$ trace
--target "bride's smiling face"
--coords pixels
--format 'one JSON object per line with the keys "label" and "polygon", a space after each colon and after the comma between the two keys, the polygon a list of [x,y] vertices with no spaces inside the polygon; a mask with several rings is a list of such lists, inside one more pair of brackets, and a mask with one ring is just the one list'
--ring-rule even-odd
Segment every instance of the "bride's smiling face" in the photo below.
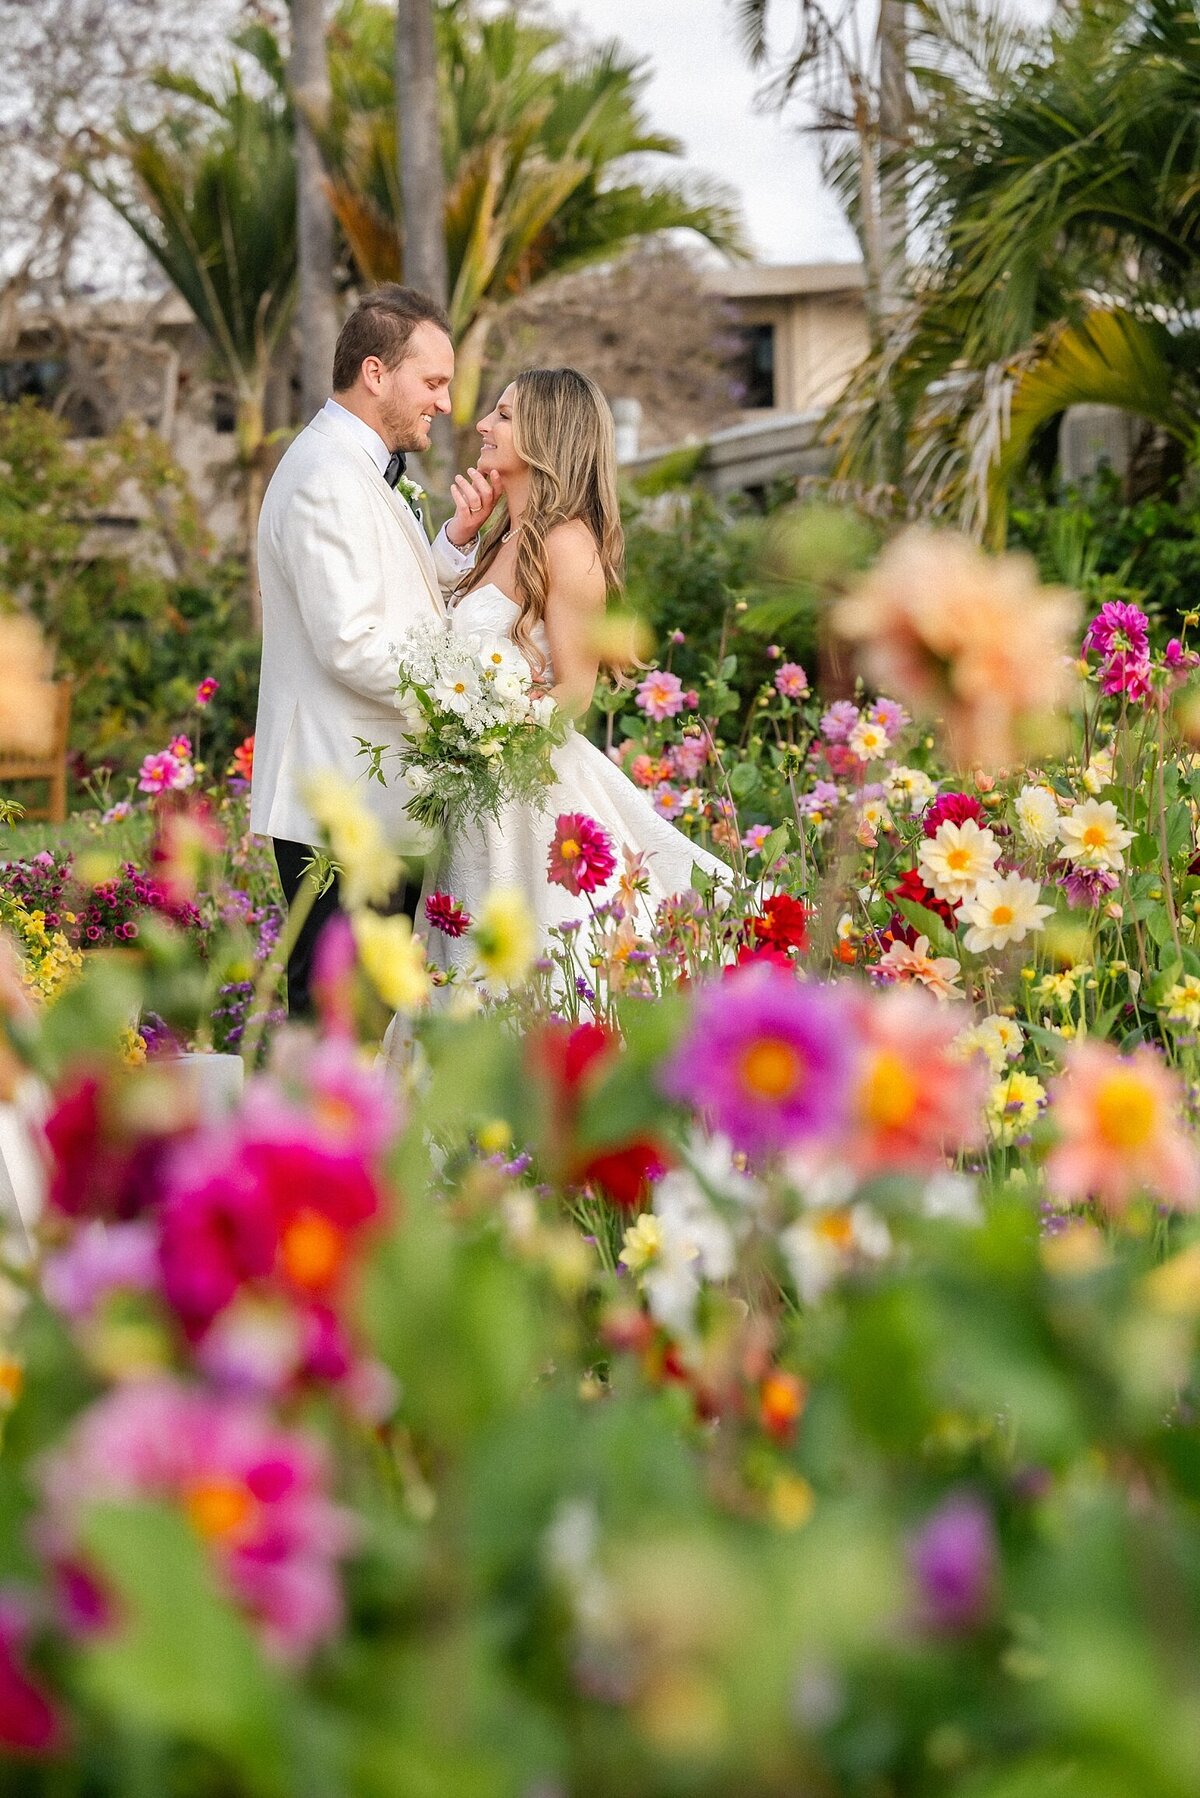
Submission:
{"label": "bride's smiling face", "polygon": [[520,473],[527,467],[513,445],[512,416],[515,388],[511,382],[501,395],[492,411],[478,422],[476,427],[481,439],[481,451],[477,461],[480,471],[485,473],[496,472],[503,479]]}

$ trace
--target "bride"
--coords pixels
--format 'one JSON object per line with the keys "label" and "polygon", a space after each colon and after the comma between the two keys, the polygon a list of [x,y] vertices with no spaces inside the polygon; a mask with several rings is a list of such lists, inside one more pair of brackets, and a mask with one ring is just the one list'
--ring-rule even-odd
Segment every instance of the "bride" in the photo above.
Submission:
{"label": "bride", "polygon": [[[594,382],[572,368],[523,371],[505,388],[493,410],[476,425],[483,442],[477,468],[503,494],[477,562],[451,598],[451,628],[458,633],[509,637],[528,661],[536,683],[572,720],[583,716],[591,704],[600,661],[596,645],[608,595],[620,585],[624,546],[617,497],[613,421],[607,404]],[[724,864],[673,828],[605,754],[574,728],[553,757],[557,781],[540,805],[511,804],[494,820],[454,828],[426,868],[422,902],[436,892],[450,894],[474,917],[490,889],[518,890],[535,920],[543,949],[551,929],[588,915],[587,901],[548,881],[548,858],[559,814],[583,812],[608,831],[621,866],[622,850],[643,857],[645,928],[659,902],[690,887],[695,863],[727,883],[732,876]],[[433,930],[426,947],[435,966],[466,969],[471,963],[470,943]]]}

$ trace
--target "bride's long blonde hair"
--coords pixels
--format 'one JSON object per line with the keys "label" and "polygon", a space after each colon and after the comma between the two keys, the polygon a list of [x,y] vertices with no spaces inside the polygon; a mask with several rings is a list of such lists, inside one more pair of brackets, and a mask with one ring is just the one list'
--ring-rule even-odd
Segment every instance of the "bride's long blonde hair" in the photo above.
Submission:
{"label": "bride's long blonde hair", "polygon": [[[592,536],[609,593],[619,588],[623,576],[624,542],[619,510],[613,418],[604,396],[592,380],[573,368],[523,370],[513,378],[512,433],[514,449],[530,469],[528,500],[518,526],[515,577],[520,612],[512,636],[537,669],[545,660],[532,641],[533,630],[544,618],[549,583],[546,538],[555,525],[581,519]],[[459,589],[464,593],[483,583],[500,550],[507,528],[507,504],[502,500],[495,512],[477,562]]]}

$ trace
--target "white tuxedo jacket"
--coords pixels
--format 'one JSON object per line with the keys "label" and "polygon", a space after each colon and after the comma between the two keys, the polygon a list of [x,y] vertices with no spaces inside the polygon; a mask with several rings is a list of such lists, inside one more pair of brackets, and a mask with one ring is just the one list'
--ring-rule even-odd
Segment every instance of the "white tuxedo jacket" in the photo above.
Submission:
{"label": "white tuxedo jacket", "polygon": [[444,598],[470,563],[441,533],[431,549],[422,525],[402,496],[391,489],[359,441],[330,413],[320,412],[288,447],[267,488],[257,531],[263,636],[250,817],[253,832],[305,844],[319,840],[302,795],[308,777],[329,770],[358,783],[363,802],[380,820],[394,849],[414,854],[427,853],[431,839],[403,814],[410,791],[385,757],[386,787],[366,778],[366,760],[357,754],[356,736],[395,747],[401,738],[395,699],[396,649],[409,626],[432,615],[445,618]]}

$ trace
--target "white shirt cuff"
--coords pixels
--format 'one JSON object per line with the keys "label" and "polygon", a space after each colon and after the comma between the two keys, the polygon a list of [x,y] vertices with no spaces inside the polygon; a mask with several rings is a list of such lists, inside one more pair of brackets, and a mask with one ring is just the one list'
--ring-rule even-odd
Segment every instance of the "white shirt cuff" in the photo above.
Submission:
{"label": "white shirt cuff", "polygon": [[448,525],[443,525],[438,534],[438,541],[443,545],[452,563],[464,571],[474,565],[478,548],[478,537],[471,539],[465,550],[454,544],[447,535]]}

